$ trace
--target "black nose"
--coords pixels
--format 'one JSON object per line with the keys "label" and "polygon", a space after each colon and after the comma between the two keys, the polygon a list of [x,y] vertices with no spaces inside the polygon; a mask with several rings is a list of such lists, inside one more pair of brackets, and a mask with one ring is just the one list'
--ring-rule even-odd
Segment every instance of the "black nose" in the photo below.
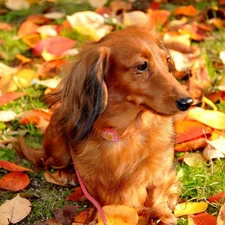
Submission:
{"label": "black nose", "polygon": [[181,98],[176,101],[176,104],[178,108],[182,111],[184,111],[188,109],[193,103],[193,99],[189,97],[187,98]]}

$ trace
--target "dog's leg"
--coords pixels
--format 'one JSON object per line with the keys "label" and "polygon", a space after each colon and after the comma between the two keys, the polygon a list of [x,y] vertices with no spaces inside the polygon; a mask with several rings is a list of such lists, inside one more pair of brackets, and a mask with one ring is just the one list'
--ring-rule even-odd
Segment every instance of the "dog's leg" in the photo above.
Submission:
{"label": "dog's leg", "polygon": [[[173,215],[172,211],[175,207],[177,200],[178,196],[178,187],[179,185],[176,179],[175,171],[171,170],[165,178],[164,182],[158,185],[154,188],[149,189],[148,192],[148,197],[145,204],[148,209],[148,217],[157,221],[156,224],[163,225],[175,225],[177,224],[177,220],[175,216]],[[154,222],[152,223],[149,219],[149,224],[155,224]]]}

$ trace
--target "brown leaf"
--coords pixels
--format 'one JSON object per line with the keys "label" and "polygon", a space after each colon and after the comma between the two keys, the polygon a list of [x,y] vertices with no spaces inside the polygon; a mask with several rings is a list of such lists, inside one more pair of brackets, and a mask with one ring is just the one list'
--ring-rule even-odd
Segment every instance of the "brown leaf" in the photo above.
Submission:
{"label": "brown leaf", "polygon": [[31,210],[31,205],[30,201],[24,198],[21,198],[18,193],[18,195],[17,196],[10,200],[7,200],[4,204],[0,206],[0,224],[7,225],[10,223],[15,224],[16,224],[26,217],[30,212]]}
{"label": "brown leaf", "polygon": [[217,223],[215,224],[220,225],[225,225],[225,205],[224,203],[220,209],[217,219]]}
{"label": "brown leaf", "polygon": [[216,222],[216,217],[213,216],[209,214],[205,213],[202,213],[194,215],[189,215],[188,218],[188,225],[214,225],[218,224]]}
{"label": "brown leaf", "polygon": [[187,6],[183,6],[176,8],[175,12],[174,10],[174,15],[180,15],[191,16],[195,16],[197,14],[197,10],[195,9],[193,5],[189,5]]}
{"label": "brown leaf", "polygon": [[190,154],[185,154],[183,158],[183,160],[188,166],[197,167],[202,167],[205,161],[204,157],[199,153],[188,153]]}
{"label": "brown leaf", "polygon": [[31,169],[23,167],[18,165],[4,160],[0,160],[0,168],[7,169],[5,170],[16,172],[21,172],[26,171],[33,172]]}
{"label": "brown leaf", "polygon": [[93,217],[95,213],[95,209],[94,208],[90,208],[85,210],[84,210],[79,214],[74,217],[74,222],[71,224],[74,225],[89,224],[89,221],[90,223],[93,219]]}
{"label": "brown leaf", "polygon": [[22,190],[28,186],[30,182],[29,176],[25,173],[21,172],[11,172],[7,174],[0,179],[0,188],[6,190],[14,191],[14,192]]}
{"label": "brown leaf", "polygon": [[5,94],[1,96],[0,97],[0,106],[1,106],[8,103],[21,97],[26,95],[26,93],[22,92],[12,92],[10,93]]}

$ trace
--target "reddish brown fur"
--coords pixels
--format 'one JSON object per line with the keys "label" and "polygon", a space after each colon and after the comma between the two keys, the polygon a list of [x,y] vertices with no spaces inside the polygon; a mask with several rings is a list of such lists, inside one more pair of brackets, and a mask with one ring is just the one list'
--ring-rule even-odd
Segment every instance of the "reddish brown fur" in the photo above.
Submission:
{"label": "reddish brown fur", "polygon": [[[61,103],[55,112],[45,133],[43,156],[46,164],[55,168],[65,168],[72,162],[79,172],[90,194],[99,201],[101,205],[121,204],[136,208],[140,211],[146,208],[150,219],[160,219],[162,225],[176,225],[176,220],[171,211],[176,201],[177,191],[175,172],[172,168],[174,153],[173,115],[180,111],[175,104],[177,99],[190,97],[168,70],[168,66],[172,66],[168,59],[169,54],[157,34],[146,28],[136,27],[130,27],[123,30],[109,34],[98,42],[89,44],[82,49],[69,73],[62,80],[61,84],[53,94],[49,96],[48,100],[52,105]],[[109,127],[115,129],[120,137],[118,141],[105,140],[102,136],[102,130]],[[141,72],[136,67],[145,61],[149,63],[149,69]],[[40,164],[40,160],[36,160],[36,165]]]}

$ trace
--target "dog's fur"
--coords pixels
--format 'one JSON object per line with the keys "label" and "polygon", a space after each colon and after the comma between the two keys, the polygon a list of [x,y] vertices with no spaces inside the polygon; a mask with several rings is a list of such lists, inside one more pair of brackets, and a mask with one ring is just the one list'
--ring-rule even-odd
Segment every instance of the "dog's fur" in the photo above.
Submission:
{"label": "dog's fur", "polygon": [[[140,27],[129,27],[122,30],[110,33],[99,41],[95,43],[86,44],[79,53],[69,73],[64,77],[56,90],[48,96],[47,100],[52,105],[59,105],[55,111],[46,130],[43,145],[43,150],[37,151],[30,157],[21,151],[20,153],[31,159],[37,165],[41,165],[41,158],[43,158],[46,165],[60,169],[67,168],[72,162],[79,172],[89,192],[101,205],[118,204],[130,206],[140,210],[147,209],[150,219],[160,219],[160,224],[171,225],[176,224],[176,219],[171,212],[176,200],[177,192],[175,172],[172,167],[174,154],[174,141],[173,116],[180,111],[176,104],[176,100],[189,98],[188,94],[170,72],[174,67],[168,51],[156,32]],[[110,140],[103,138],[102,134],[106,128],[118,135],[118,140]]]}

